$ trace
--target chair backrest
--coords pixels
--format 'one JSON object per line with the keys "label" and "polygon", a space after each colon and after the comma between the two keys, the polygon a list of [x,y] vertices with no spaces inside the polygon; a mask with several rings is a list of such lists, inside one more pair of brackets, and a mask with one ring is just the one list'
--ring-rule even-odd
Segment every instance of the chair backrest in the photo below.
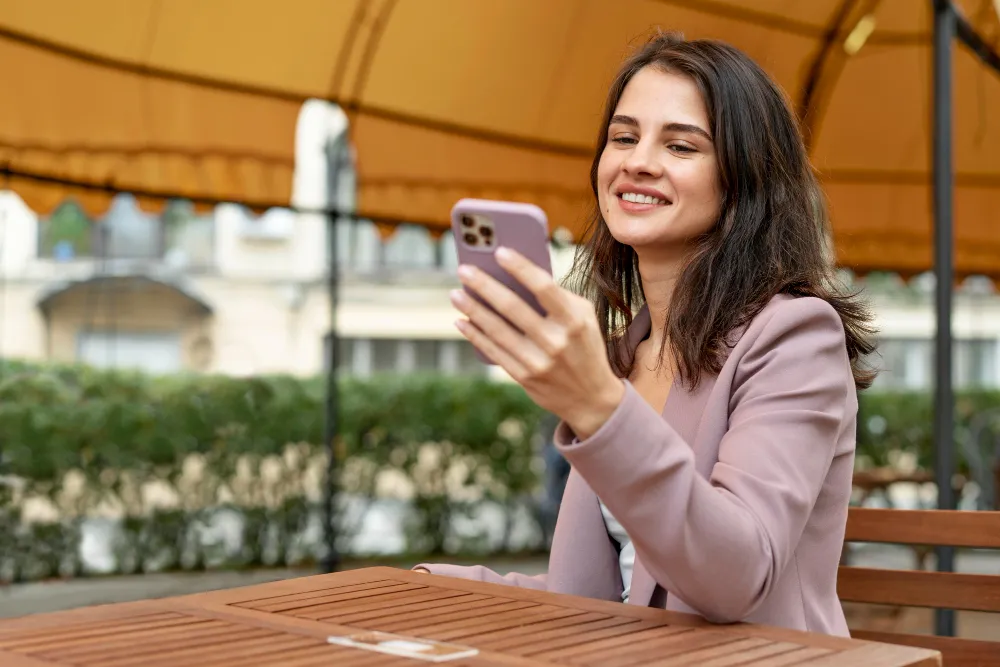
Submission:
{"label": "chair backrest", "polygon": [[[842,566],[839,570],[838,593],[842,601],[988,612],[1000,612],[1000,575],[945,573]],[[845,541],[973,548],[1000,549],[1000,511],[886,510],[882,509],[850,508]],[[855,638],[934,649],[941,652],[946,666],[1000,665],[1000,642],[889,632],[878,632],[852,629],[851,634]]]}

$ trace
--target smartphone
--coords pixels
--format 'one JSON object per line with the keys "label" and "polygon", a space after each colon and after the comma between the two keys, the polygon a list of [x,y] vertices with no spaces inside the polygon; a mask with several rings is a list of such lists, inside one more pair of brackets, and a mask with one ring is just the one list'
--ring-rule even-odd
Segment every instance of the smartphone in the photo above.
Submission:
{"label": "smartphone", "polygon": [[[493,277],[516,293],[538,312],[544,315],[545,311],[531,292],[499,266],[494,254],[500,245],[515,250],[551,275],[552,271],[549,247],[547,217],[542,209],[532,204],[474,199],[462,199],[453,206],[451,213],[451,221],[459,263],[475,266]],[[477,355],[484,363],[493,364],[487,357],[477,350]],[[474,292],[465,287],[467,293],[483,303]]]}

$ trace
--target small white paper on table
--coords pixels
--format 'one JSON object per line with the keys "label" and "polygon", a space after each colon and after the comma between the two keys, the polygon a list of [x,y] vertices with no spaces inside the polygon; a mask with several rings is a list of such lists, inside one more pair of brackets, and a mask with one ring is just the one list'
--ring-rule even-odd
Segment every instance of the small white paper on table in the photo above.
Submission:
{"label": "small white paper on table", "polygon": [[328,642],[333,644],[432,662],[444,662],[478,655],[478,649],[426,639],[409,637],[374,631],[345,636],[329,636]]}

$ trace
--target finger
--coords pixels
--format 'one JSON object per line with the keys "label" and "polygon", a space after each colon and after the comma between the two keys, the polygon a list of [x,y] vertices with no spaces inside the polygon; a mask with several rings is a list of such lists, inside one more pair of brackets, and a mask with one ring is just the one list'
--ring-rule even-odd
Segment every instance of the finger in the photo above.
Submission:
{"label": "finger", "polygon": [[494,342],[472,323],[466,320],[457,320],[455,325],[465,338],[487,357],[502,368],[513,378],[517,380],[526,376],[526,368],[510,354]]}
{"label": "finger", "polygon": [[564,291],[555,281],[552,275],[513,249],[505,247],[500,247],[495,251],[495,256],[499,265],[523,285],[534,295],[546,312],[560,319],[566,315],[567,307]]}
{"label": "finger", "polygon": [[471,322],[524,367],[530,369],[539,369],[546,365],[547,356],[535,342],[516,329],[502,317],[461,290],[453,290],[451,294],[452,302],[458,310],[468,317]]}
{"label": "finger", "polygon": [[519,329],[530,336],[532,331],[538,329],[545,319],[519,295],[502,283],[485,272],[473,266],[463,265],[458,271],[461,282],[472,291]]}

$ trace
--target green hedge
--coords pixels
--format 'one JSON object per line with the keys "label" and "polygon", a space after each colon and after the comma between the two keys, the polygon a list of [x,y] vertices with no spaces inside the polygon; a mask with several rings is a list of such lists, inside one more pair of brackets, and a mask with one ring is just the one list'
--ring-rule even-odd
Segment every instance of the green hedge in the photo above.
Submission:
{"label": "green hedge", "polygon": [[[323,427],[324,379],[303,380],[286,376],[239,378],[216,376],[154,376],[71,367],[49,368],[8,363],[0,373],[0,446],[4,459],[4,472],[41,484],[55,482],[70,470],[144,469],[175,465],[193,452],[222,457],[277,454],[288,443],[321,444]],[[477,378],[448,378],[440,376],[407,376],[340,381],[338,433],[342,455],[381,459],[412,443],[449,442],[473,452],[491,451],[502,465],[526,455],[541,413],[519,387]],[[508,419],[518,425],[516,438],[498,438],[498,427]],[[529,480],[508,466],[510,488],[522,490]]]}
{"label": "green hedge", "polygon": [[[859,410],[858,465],[889,466],[896,452],[908,452],[916,456],[919,468],[932,471],[934,462],[933,417],[932,395],[925,392],[863,392],[861,396]],[[974,446],[986,462],[992,460],[995,440],[1000,434],[1000,414],[984,421],[986,427],[980,431],[978,443],[971,443],[971,427],[978,416],[987,416],[1000,411],[1000,392],[992,390],[968,390],[956,392],[955,405],[954,447],[957,471],[968,474],[971,470],[965,448]]]}
{"label": "green hedge", "polygon": [[[148,376],[75,367],[48,367],[7,362],[0,370],[0,472],[6,481],[0,488],[0,580],[80,573],[74,554],[82,521],[112,506],[122,515],[125,537],[119,548],[120,571],[205,566],[214,555],[197,545],[196,533],[214,511],[236,508],[245,519],[243,555],[226,565],[283,564],[296,560],[295,542],[321,507],[321,492],[309,494],[306,481],[312,471],[315,492],[326,465],[322,444],[324,380],[286,377]],[[387,471],[410,483],[407,552],[441,552],[454,538],[450,527],[456,515],[473,510],[485,499],[513,510],[538,489],[537,434],[541,413],[519,387],[483,379],[407,376],[341,381],[338,437],[339,483],[348,496],[373,500],[383,494],[378,481]],[[27,498],[46,498],[59,508],[56,520],[22,520]],[[172,490],[180,501],[167,508],[150,505],[139,489],[152,482]],[[340,533],[345,540],[358,528],[358,512],[341,517]],[[196,485],[185,484],[185,465],[197,460],[204,470]]]}
{"label": "green hedge", "polygon": [[[185,376],[150,377],[138,374],[6,362],[0,370],[0,581],[80,573],[77,555],[81,521],[114,508],[124,534],[116,549],[119,571],[224,565],[284,564],[317,556],[299,543],[322,503],[316,491],[324,469],[323,430],[324,382],[322,378]],[[341,381],[338,443],[339,483],[348,497],[372,500],[386,495],[381,485],[389,472],[409,484],[406,550],[411,553],[482,548],[482,540],[460,541],[452,529],[456,517],[490,501],[510,510],[529,506],[539,487],[538,426],[542,414],[518,386],[483,379],[407,376]],[[932,464],[931,402],[929,394],[862,394],[858,460],[860,466],[891,465],[897,452],[912,452],[927,470]],[[236,509],[244,518],[243,552],[223,558],[198,542],[197,533],[215,512]],[[967,439],[972,417],[1000,406],[1000,392],[961,392],[956,401],[956,441]],[[154,483],[173,492],[179,500],[168,507],[151,504],[140,490]],[[59,515],[25,520],[26,498],[48,499]],[[364,507],[340,515],[340,531],[345,540],[357,530]],[[195,485],[187,470],[194,461],[203,467]]]}

